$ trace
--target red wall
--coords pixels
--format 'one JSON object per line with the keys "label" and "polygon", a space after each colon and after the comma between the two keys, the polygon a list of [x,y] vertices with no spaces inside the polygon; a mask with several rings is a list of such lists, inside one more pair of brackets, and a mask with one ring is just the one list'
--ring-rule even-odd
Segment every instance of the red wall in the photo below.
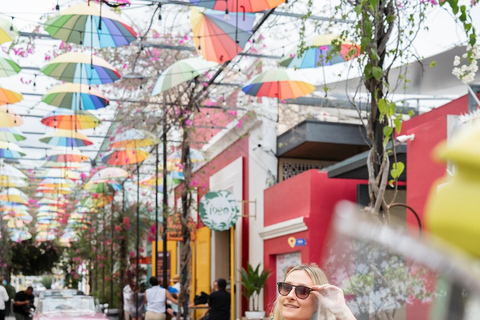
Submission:
{"label": "red wall", "polygon": [[[345,200],[356,201],[356,187],[358,183],[364,183],[364,180],[334,179],[328,179],[326,171],[310,170],[280,183],[264,191],[264,227],[303,216],[308,230],[270,239],[264,241],[264,260],[265,268],[272,271],[264,290],[264,307],[268,314],[271,310],[272,304],[276,296],[276,255],[301,251],[302,263],[309,263],[313,262],[320,264],[324,244],[331,220],[334,207],[338,201]],[[305,246],[290,248],[287,239],[292,236],[298,239],[305,238],[308,245]]]}

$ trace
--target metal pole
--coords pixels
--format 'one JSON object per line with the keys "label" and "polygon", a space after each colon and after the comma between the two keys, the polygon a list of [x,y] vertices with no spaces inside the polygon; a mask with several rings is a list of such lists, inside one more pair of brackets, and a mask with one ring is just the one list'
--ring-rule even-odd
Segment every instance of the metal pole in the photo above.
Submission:
{"label": "metal pole", "polygon": [[[139,226],[140,222],[140,208],[139,210],[140,205],[139,201],[140,195],[140,188],[139,184],[140,172],[140,166],[138,161],[137,163],[137,208],[136,212],[137,216],[136,223],[137,221],[136,231],[137,235],[136,242],[136,281],[137,287],[140,282],[139,281],[139,261],[140,255],[139,257],[140,237],[140,230]],[[139,304],[138,299],[136,299],[136,314],[138,314]],[[134,289],[137,290],[137,288]]]}
{"label": "metal pole", "polygon": [[113,284],[114,280],[113,273],[114,267],[113,269],[113,264],[114,258],[113,260],[114,251],[114,247],[113,243],[114,237],[114,206],[115,190],[113,190],[113,196],[111,206],[111,237],[110,250],[111,254],[110,259],[110,304],[109,308],[113,308]]}
{"label": "metal pole", "polygon": [[155,183],[155,276],[158,277],[158,234],[159,230],[158,217],[158,211],[159,207],[158,202],[158,177],[159,171],[158,167],[159,163],[159,147],[157,143],[156,150],[156,163],[155,174],[156,178]]}
{"label": "metal pole", "polygon": [[[163,222],[163,267],[163,287],[168,290],[167,279],[167,223],[168,209],[167,186],[167,132],[166,128],[167,124],[166,117],[166,111],[164,108],[165,112],[164,120],[163,137]],[[165,102],[165,95],[164,97],[164,104]]]}

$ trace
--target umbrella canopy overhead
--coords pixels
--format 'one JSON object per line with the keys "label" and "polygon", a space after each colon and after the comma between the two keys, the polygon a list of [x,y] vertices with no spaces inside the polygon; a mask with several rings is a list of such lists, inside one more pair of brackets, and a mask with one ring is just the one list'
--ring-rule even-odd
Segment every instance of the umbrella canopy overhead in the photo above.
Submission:
{"label": "umbrella canopy overhead", "polygon": [[19,73],[21,69],[19,65],[13,61],[10,57],[2,52],[0,52],[0,77],[8,77]]}
{"label": "umbrella canopy overhead", "polygon": [[252,30],[256,15],[252,14],[235,13],[233,18],[225,21],[224,16],[224,12],[211,10],[200,10],[196,8],[192,8],[191,19],[191,23],[193,34],[193,39],[196,46],[197,52],[201,54],[206,60],[221,63],[232,60],[237,54],[243,50],[248,40],[252,35]]}
{"label": "umbrella canopy overhead", "polygon": [[16,38],[19,34],[18,30],[17,29],[13,24],[11,20],[8,20],[0,16],[0,44],[2,44],[6,42],[9,42]]}
{"label": "umbrella canopy overhead", "polygon": [[91,113],[87,111],[78,111],[63,109],[58,109],[53,111],[44,117],[41,121],[44,125],[58,129],[75,130],[79,130],[95,128],[101,124],[101,120]]}
{"label": "umbrella canopy overhead", "polygon": [[65,10],[61,11],[59,16],[48,19],[44,25],[44,29],[54,38],[63,40],[65,42],[69,42],[98,48],[109,47],[115,47],[127,45],[136,40],[137,35],[133,28],[124,21],[114,12],[104,5],[101,7],[97,3],[88,1],[71,7]]}
{"label": "umbrella canopy overhead", "polygon": [[0,141],[11,142],[16,142],[25,140],[26,138],[21,131],[15,128],[11,127],[0,127]]}
{"label": "umbrella canopy overhead", "polygon": [[75,83],[64,83],[53,88],[42,97],[41,101],[47,104],[61,108],[75,110],[95,110],[109,106],[109,100],[96,89],[85,84]]}
{"label": "umbrella canopy overhead", "polygon": [[23,100],[23,96],[19,93],[0,87],[0,105],[13,104],[14,104]]}
{"label": "umbrella canopy overhead", "polygon": [[55,168],[74,169],[78,169],[82,168],[82,163],[76,162],[61,162],[51,161],[47,161],[41,165],[43,166],[41,167],[48,168]]}
{"label": "umbrella canopy overhead", "polygon": [[[94,143],[84,134],[80,132],[72,130],[63,130],[59,129],[48,133],[43,137],[39,139],[40,141],[48,144],[57,146],[76,147],[83,147],[88,146]],[[66,159],[70,158],[66,155],[61,156],[63,155],[57,155],[52,157],[47,157],[47,161],[61,161],[62,158]],[[84,161],[83,159],[79,161]]]}
{"label": "umbrella canopy overhead", "polygon": [[89,182],[85,184],[84,189],[92,193],[100,193],[107,194],[122,190],[122,189],[121,185],[117,182],[113,180],[106,180],[104,181],[89,181]]}
{"label": "umbrella canopy overhead", "polygon": [[[357,45],[348,41],[343,41],[336,35],[329,34],[325,35],[318,35],[306,43],[306,49],[301,56],[296,50],[288,54],[280,60],[279,65],[290,68],[315,68],[320,66],[331,65],[344,62],[352,59],[360,55],[360,46]],[[339,53],[334,55],[330,53],[333,49],[336,41],[340,47]]]}
{"label": "umbrella canopy overhead", "polygon": [[22,179],[5,176],[0,176],[0,187],[9,187],[24,188],[28,186],[29,185],[28,182]]}
{"label": "umbrella canopy overhead", "polygon": [[47,155],[45,158],[46,161],[59,162],[79,162],[88,161],[89,159],[81,150],[77,148],[67,147],[57,147],[47,151]]}
{"label": "umbrella canopy overhead", "polygon": [[99,181],[116,179],[127,178],[129,177],[129,173],[125,170],[121,168],[114,167],[110,167],[98,171],[91,177],[90,181]]}
{"label": "umbrella canopy overhead", "polygon": [[306,82],[297,80],[292,80],[286,71],[282,69],[271,69],[256,76],[247,84],[241,90],[247,94],[259,97],[270,97],[280,99],[292,99],[304,96],[314,91],[316,86]]}
{"label": "umbrella canopy overhead", "polygon": [[17,145],[13,143],[2,141],[0,141],[0,158],[13,159],[21,158],[21,157],[25,156],[25,154],[21,148]]}
{"label": "umbrella canopy overhead", "polygon": [[111,83],[120,79],[121,77],[120,73],[106,61],[96,56],[90,56],[89,54],[78,52],[70,52],[58,56],[47,64],[41,69],[41,72],[56,79],[63,81],[75,83],[94,84],[100,84]]}
{"label": "umbrella canopy overhead", "polygon": [[21,171],[10,164],[2,163],[0,165],[0,177],[4,177],[3,176],[7,177],[23,179],[27,179],[27,176]]}
{"label": "umbrella canopy overhead", "polygon": [[[21,116],[12,111],[12,108],[6,105],[1,105],[1,102],[0,104],[0,127],[13,127],[20,126],[23,124],[23,120]],[[0,88],[1,92],[2,88]]]}
{"label": "umbrella canopy overhead", "polygon": [[79,180],[80,176],[76,173],[70,170],[64,169],[59,169],[55,168],[53,169],[47,169],[38,174],[37,176],[41,178],[65,178],[73,180]]}
{"label": "umbrella canopy overhead", "polygon": [[198,76],[203,74],[218,65],[217,63],[209,61],[199,58],[189,58],[187,59],[179,60],[164,70],[157,80],[151,94],[153,96],[159,94],[180,84],[188,81],[193,79]]}
{"label": "umbrella canopy overhead", "polygon": [[114,140],[110,144],[111,147],[116,148],[134,148],[150,146],[160,143],[160,141],[154,134],[144,130],[134,129],[130,129],[114,137]]}
{"label": "umbrella canopy overhead", "polygon": [[143,161],[148,158],[149,154],[148,152],[140,149],[122,149],[113,151],[106,155],[102,158],[102,162],[109,165],[119,166],[139,163]]}
{"label": "umbrella canopy overhead", "polygon": [[228,8],[228,12],[257,12],[272,9],[285,2],[285,0],[189,0],[193,5],[226,12]]}

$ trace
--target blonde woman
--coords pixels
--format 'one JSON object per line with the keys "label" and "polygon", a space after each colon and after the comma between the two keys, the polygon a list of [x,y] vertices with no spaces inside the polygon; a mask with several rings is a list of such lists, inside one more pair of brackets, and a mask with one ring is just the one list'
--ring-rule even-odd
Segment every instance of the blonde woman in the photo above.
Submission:
{"label": "blonde woman", "polygon": [[357,320],[346,305],[343,292],[340,288],[329,284],[324,272],[315,264],[309,265],[302,265],[292,268],[286,275],[284,281],[277,283],[277,287],[279,294],[275,303],[273,316],[273,320],[331,320],[335,319],[342,320]]}

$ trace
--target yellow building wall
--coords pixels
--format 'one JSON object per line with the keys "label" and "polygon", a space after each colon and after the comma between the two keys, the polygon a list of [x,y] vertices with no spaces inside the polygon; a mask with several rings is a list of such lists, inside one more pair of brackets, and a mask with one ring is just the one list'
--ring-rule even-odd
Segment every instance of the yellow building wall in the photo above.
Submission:
{"label": "yellow building wall", "polygon": [[[178,273],[177,266],[177,242],[175,241],[167,241],[167,250],[170,254],[170,273],[171,277]],[[155,255],[156,257],[155,250],[155,241],[153,241],[152,244],[152,276],[157,276],[156,273],[156,262]],[[161,252],[163,251],[163,241],[159,241],[158,244],[158,251]]]}
{"label": "yellow building wall", "polygon": [[[201,228],[197,229],[196,238],[196,248],[195,253],[196,259],[194,259],[195,271],[195,277],[193,277],[195,283],[193,287],[195,288],[195,295],[200,294],[201,290],[209,294],[211,289],[210,262],[211,264],[211,230],[205,226]],[[206,310],[196,310],[196,319],[197,319],[204,314]]]}

